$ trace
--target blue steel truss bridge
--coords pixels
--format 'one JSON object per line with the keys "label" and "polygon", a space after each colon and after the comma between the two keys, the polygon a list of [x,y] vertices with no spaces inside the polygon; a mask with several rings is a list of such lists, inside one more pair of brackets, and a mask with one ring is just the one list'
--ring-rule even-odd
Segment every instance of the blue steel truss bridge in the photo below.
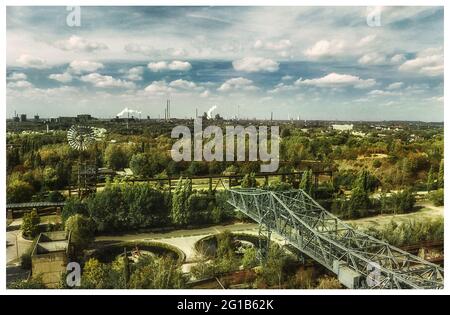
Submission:
{"label": "blue steel truss bridge", "polygon": [[259,224],[260,234],[270,239],[271,233],[275,232],[288,243],[296,248],[303,254],[311,258],[337,275],[340,282],[348,288],[389,289],[442,289],[444,284],[444,272],[443,268],[370,236],[348,225],[327,211],[312,198],[302,190],[292,190],[279,192],[253,188],[251,189],[231,189],[227,191],[228,196],[227,202],[237,210],[242,212]]}

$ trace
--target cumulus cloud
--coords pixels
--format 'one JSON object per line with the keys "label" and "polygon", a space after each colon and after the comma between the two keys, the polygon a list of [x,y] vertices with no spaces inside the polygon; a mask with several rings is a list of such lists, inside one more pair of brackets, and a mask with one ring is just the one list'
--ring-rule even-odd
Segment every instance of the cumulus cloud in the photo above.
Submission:
{"label": "cumulus cloud", "polygon": [[393,56],[392,55],[391,62],[391,63],[396,64],[403,63],[406,59],[406,57],[402,54],[397,54]]}
{"label": "cumulus cloud", "polygon": [[368,93],[369,96],[393,96],[398,95],[401,93],[391,91],[377,90],[373,90]]}
{"label": "cumulus cloud", "polygon": [[368,53],[362,56],[358,61],[359,64],[368,65],[377,65],[386,64],[387,60],[385,55],[377,52],[370,52],[372,53]]}
{"label": "cumulus cloud", "polygon": [[46,60],[36,57],[27,54],[23,54],[15,61],[22,66],[27,67],[40,69],[47,68],[48,66]]}
{"label": "cumulus cloud", "polygon": [[154,81],[144,89],[145,92],[152,95],[166,95],[174,90],[172,89],[174,88],[169,87],[167,83],[166,82],[162,80],[163,81]]}
{"label": "cumulus cloud", "polygon": [[284,57],[288,56],[289,52],[292,47],[292,42],[288,39],[282,39],[278,41],[266,41],[258,40],[254,43],[253,47],[256,49],[260,50],[264,50],[273,51],[279,53],[277,54]]}
{"label": "cumulus cloud", "polygon": [[16,81],[7,83],[7,87],[10,88],[29,88],[33,87],[33,84],[27,81],[23,80],[18,80],[20,81]]}
{"label": "cumulus cloud", "polygon": [[93,52],[108,49],[107,45],[103,43],[92,41],[87,40],[81,37],[73,35],[67,40],[62,40],[55,42],[55,46],[60,49],[65,51],[88,52]]}
{"label": "cumulus cloud", "polygon": [[391,83],[387,88],[389,90],[394,90],[402,88],[404,84],[403,82],[393,82],[395,83]]}
{"label": "cumulus cloud", "polygon": [[234,69],[238,71],[249,72],[276,72],[279,68],[279,64],[273,60],[259,57],[245,57],[245,58],[233,61],[233,65]]}
{"label": "cumulus cloud", "polygon": [[371,35],[366,36],[361,39],[358,43],[357,45],[361,47],[364,46],[365,46],[371,43],[375,40],[377,36],[375,34],[371,34]]}
{"label": "cumulus cloud", "polygon": [[176,61],[168,62],[164,61],[154,62],[149,63],[147,66],[150,70],[154,72],[167,71],[189,71],[192,67],[190,63],[185,61],[181,61],[175,60]]}
{"label": "cumulus cloud", "polygon": [[200,97],[204,98],[208,98],[211,94],[209,90],[207,90],[203,91],[201,94],[200,92]]}
{"label": "cumulus cloud", "polygon": [[253,85],[253,81],[242,77],[236,77],[238,78],[233,78],[226,81],[218,88],[218,91],[225,92],[235,90],[244,90],[249,91],[258,89]]}
{"label": "cumulus cloud", "polygon": [[170,87],[184,89],[188,90],[191,89],[197,89],[198,87],[194,82],[181,79],[180,79],[170,82],[169,85]]}
{"label": "cumulus cloud", "polygon": [[351,86],[357,88],[367,88],[372,86],[376,84],[376,81],[373,79],[362,79],[357,76],[346,74],[331,73],[323,77],[312,79],[308,79],[304,80],[301,78],[294,83],[297,85],[305,85],[321,87],[330,87],[334,88],[345,87]]}
{"label": "cumulus cloud", "polygon": [[98,73],[90,73],[90,74],[80,77],[81,81],[90,83],[95,86],[97,87],[104,88],[110,88],[114,87],[119,88],[134,88],[135,86],[136,85],[132,82],[114,78],[111,76],[106,75],[102,75]]}
{"label": "cumulus cloud", "polygon": [[139,81],[143,79],[144,67],[140,66],[136,67],[134,67],[129,69],[126,73],[125,78],[132,81]]}
{"label": "cumulus cloud", "polygon": [[71,62],[69,66],[70,70],[76,73],[90,72],[94,72],[104,67],[102,63],[89,61],[81,60],[75,60]]}
{"label": "cumulus cloud", "polygon": [[402,65],[398,66],[400,71],[410,72],[414,72],[422,74],[429,76],[437,76],[443,74],[444,66],[444,57],[442,48],[431,48],[423,51],[417,54],[416,58],[405,61]]}
{"label": "cumulus cloud", "polygon": [[342,53],[346,44],[340,40],[330,40],[332,41],[325,40],[321,40],[317,42],[312,46],[304,51],[305,56],[310,57],[308,58],[316,59],[335,56]]}
{"label": "cumulus cloud", "polygon": [[27,75],[23,73],[18,72],[14,72],[7,76],[7,80],[10,81],[14,81],[25,80],[27,79]]}
{"label": "cumulus cloud", "polygon": [[73,78],[71,74],[67,72],[63,72],[65,73],[57,74],[50,74],[49,77],[50,79],[58,81],[64,83],[71,82]]}

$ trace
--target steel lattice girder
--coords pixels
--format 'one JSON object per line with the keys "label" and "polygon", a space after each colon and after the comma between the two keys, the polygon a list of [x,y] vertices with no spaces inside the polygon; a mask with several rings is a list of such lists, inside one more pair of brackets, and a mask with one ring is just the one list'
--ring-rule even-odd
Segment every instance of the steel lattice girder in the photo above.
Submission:
{"label": "steel lattice girder", "polygon": [[[426,289],[438,289],[443,288],[444,269],[438,266],[359,231],[348,225],[327,211],[301,189],[280,192],[257,189],[229,189],[228,194],[228,203],[260,224],[265,226],[266,230],[276,232],[292,245],[330,270],[336,273],[334,266],[336,262],[342,263],[360,275],[362,279],[366,279],[358,286],[363,287],[391,289],[409,288]],[[376,282],[368,285],[367,279],[373,277],[374,267],[376,271]]]}

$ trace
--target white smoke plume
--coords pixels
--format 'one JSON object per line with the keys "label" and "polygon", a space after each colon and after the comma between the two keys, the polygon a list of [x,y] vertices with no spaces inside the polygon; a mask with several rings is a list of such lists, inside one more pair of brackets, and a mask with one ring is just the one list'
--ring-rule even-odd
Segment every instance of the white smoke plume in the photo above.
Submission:
{"label": "white smoke plume", "polygon": [[142,112],[136,110],[130,109],[127,107],[124,109],[119,113],[116,115],[120,117],[126,114],[136,114],[138,115],[142,113]]}
{"label": "white smoke plume", "polygon": [[212,118],[212,112],[218,107],[216,105],[212,106],[207,112],[207,116],[209,120],[210,119]]}

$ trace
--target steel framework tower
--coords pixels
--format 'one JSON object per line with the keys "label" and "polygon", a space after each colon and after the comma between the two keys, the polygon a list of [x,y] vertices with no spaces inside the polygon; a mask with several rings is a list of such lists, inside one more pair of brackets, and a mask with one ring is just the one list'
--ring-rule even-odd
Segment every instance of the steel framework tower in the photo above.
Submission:
{"label": "steel framework tower", "polygon": [[328,269],[335,273],[342,284],[349,288],[400,289],[410,288],[419,289],[438,289],[443,288],[444,276],[443,268],[372,237],[348,225],[327,211],[301,189],[279,192],[256,189],[231,189],[227,191],[228,197],[228,203],[260,224],[262,230],[266,231],[268,239],[271,232],[275,232],[290,244]]}

